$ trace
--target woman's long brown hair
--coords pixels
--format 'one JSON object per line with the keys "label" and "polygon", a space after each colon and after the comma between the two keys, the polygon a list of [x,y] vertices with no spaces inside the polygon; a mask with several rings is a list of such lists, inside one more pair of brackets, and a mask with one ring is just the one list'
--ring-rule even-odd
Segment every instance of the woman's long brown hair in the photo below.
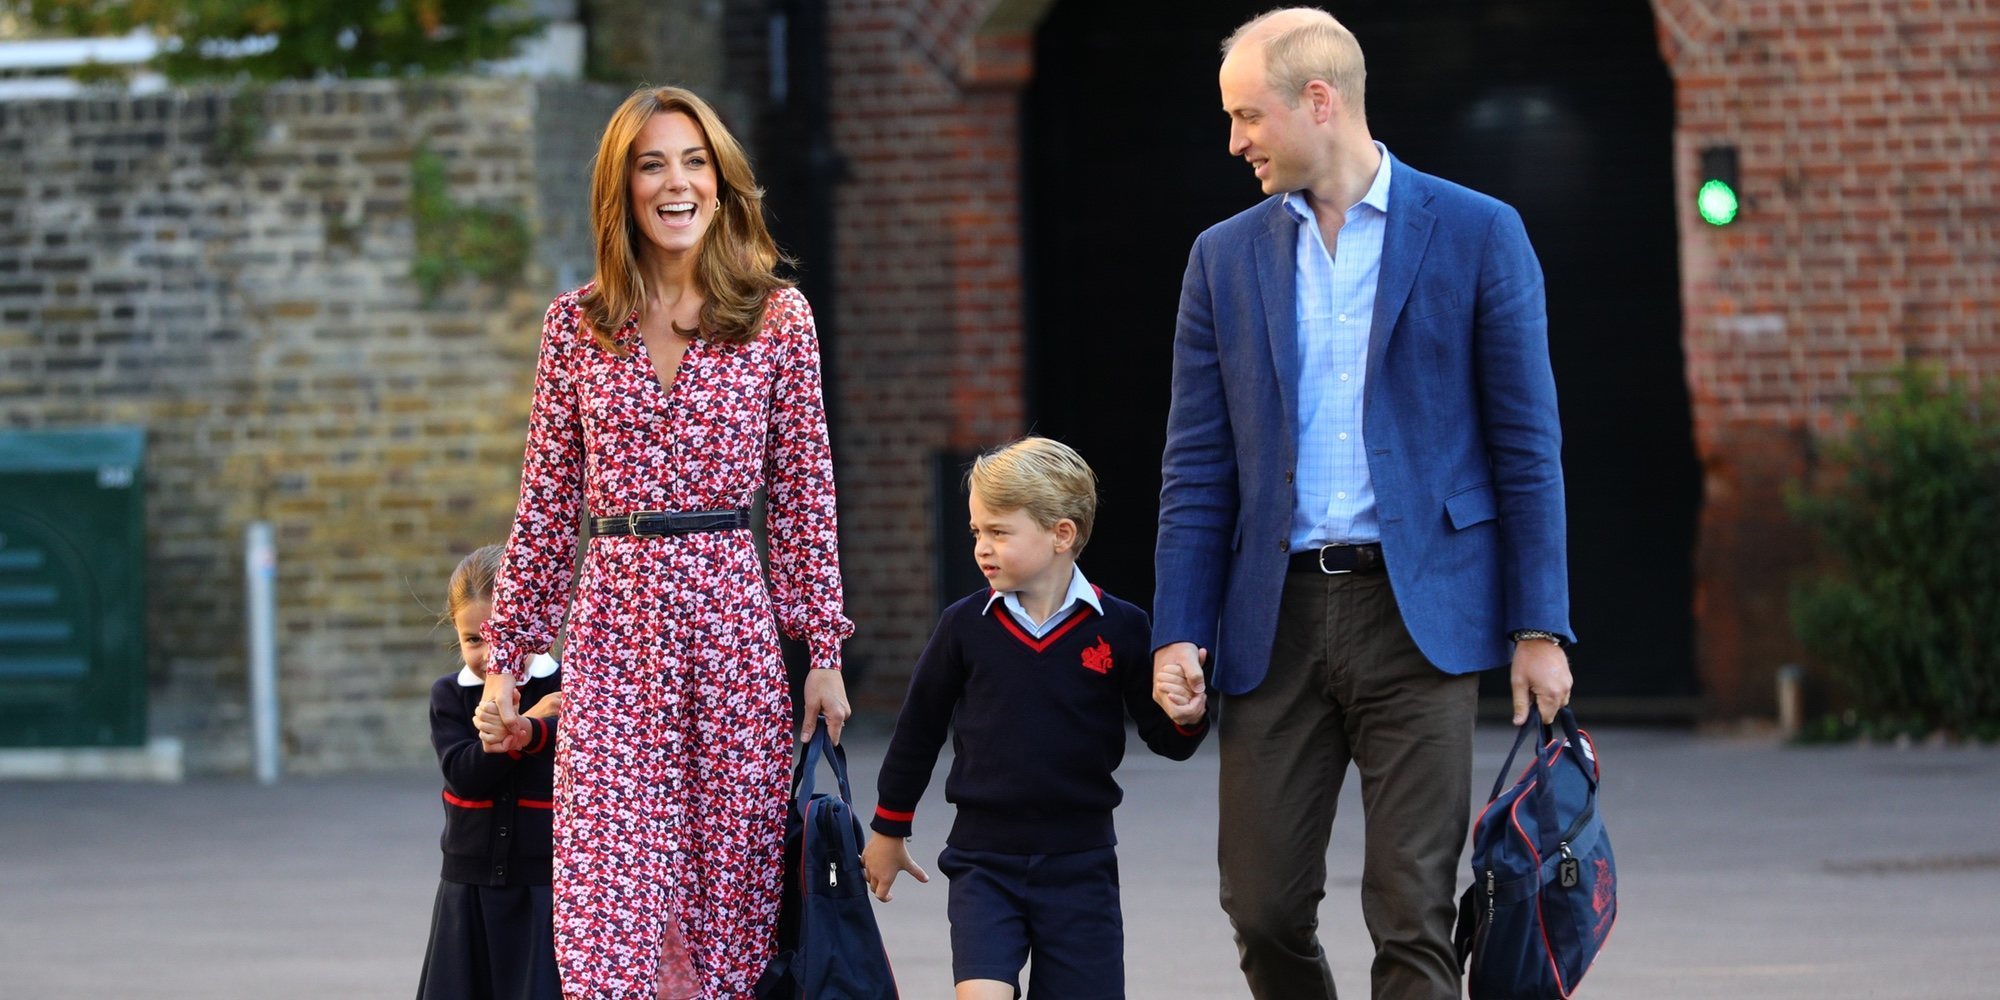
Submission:
{"label": "woman's long brown hair", "polygon": [[591,185],[592,221],[596,247],[596,286],[580,300],[594,342],[621,357],[625,353],[616,336],[647,299],[646,277],[638,266],[640,233],[631,211],[630,179],[633,147],[641,131],[655,114],[680,112],[689,116],[703,135],[719,174],[718,195],[721,205],[698,248],[693,277],[703,302],[695,335],[724,343],[744,343],[757,336],[771,291],[791,285],[774,270],[785,259],[769,233],[762,213],[763,190],[757,186],[746,154],[709,105],[691,91],[670,86],[635,90],[615,111],[605,129],[596,156]]}

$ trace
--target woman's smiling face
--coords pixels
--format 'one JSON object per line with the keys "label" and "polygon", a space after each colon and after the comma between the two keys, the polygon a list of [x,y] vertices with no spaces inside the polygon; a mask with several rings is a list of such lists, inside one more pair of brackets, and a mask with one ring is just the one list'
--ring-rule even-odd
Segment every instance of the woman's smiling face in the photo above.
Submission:
{"label": "woman's smiling face", "polygon": [[704,135],[691,117],[679,112],[664,112],[653,115],[634,142],[629,184],[633,220],[646,241],[673,258],[696,250],[715,216],[719,179]]}

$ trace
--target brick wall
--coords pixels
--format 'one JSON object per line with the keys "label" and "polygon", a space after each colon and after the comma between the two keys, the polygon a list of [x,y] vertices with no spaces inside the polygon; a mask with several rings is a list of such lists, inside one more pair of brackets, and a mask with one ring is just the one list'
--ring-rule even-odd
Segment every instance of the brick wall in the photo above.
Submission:
{"label": "brick wall", "polygon": [[[190,766],[203,771],[247,766],[241,536],[249,520],[273,520],[280,544],[279,660],[289,766],[302,771],[420,761],[428,754],[423,707],[429,681],[455,666],[449,631],[432,627],[450,568],[467,549],[504,538],[515,495],[534,345],[558,267],[575,273],[576,236],[547,221],[584,212],[583,162],[618,95],[583,85],[464,81],[413,85],[379,82],[0,104],[0,152],[12,166],[0,183],[0,423],[15,428],[131,423],[146,426],[151,731],[187,740]],[[519,279],[497,288],[462,281],[426,307],[412,284],[411,162],[419,142],[446,160],[453,200],[512,208],[552,235]]]}
{"label": "brick wall", "polygon": [[933,459],[936,454],[980,449],[1023,432],[1023,392],[1018,123],[1018,95],[1027,71],[1025,27],[1005,32],[984,31],[996,10],[1018,5],[987,0],[833,0],[829,7],[834,142],[850,163],[837,205],[839,426],[836,446],[841,478],[844,570],[860,633],[850,649],[869,671],[863,703],[893,706],[935,620]]}
{"label": "brick wall", "polygon": [[[2000,4],[1989,0],[1655,0],[1661,47],[1677,83],[1676,169],[1688,375],[1705,486],[1697,571],[1697,659],[1708,705],[1722,715],[1771,713],[1774,668],[1800,655],[1787,625],[1786,590],[1807,549],[1782,509],[1785,485],[1808,473],[1814,437],[1837,428],[1843,406],[1878,374],[1911,360],[1960,375],[2000,375],[2000,93]],[[1720,143],[1739,147],[1744,208],[1737,222],[1720,230],[1703,223],[1692,209],[1701,148]]]}

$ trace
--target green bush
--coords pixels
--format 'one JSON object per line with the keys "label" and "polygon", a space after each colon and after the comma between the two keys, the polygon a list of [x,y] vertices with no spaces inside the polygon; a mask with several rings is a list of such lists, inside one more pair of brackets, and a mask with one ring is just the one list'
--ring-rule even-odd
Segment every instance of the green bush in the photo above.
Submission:
{"label": "green bush", "polygon": [[1903,371],[1892,391],[1863,401],[1850,434],[1828,447],[1828,487],[1809,494],[1795,489],[1790,499],[1791,512],[1816,535],[1822,560],[1817,574],[1796,586],[1790,603],[1795,631],[1810,654],[1825,665],[1850,697],[1857,731],[1918,733],[1938,729],[1980,737],[2000,728],[2000,411],[2000,393],[1945,384],[1919,371]]}

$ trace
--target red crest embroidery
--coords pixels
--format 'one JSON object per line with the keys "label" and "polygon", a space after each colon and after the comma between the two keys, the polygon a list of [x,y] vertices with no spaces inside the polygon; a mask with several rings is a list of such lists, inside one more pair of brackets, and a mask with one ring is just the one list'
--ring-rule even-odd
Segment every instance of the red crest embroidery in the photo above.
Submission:
{"label": "red crest embroidery", "polygon": [[1113,655],[1111,647],[1100,635],[1096,645],[1082,651],[1082,666],[1100,674],[1108,674],[1113,665]]}

